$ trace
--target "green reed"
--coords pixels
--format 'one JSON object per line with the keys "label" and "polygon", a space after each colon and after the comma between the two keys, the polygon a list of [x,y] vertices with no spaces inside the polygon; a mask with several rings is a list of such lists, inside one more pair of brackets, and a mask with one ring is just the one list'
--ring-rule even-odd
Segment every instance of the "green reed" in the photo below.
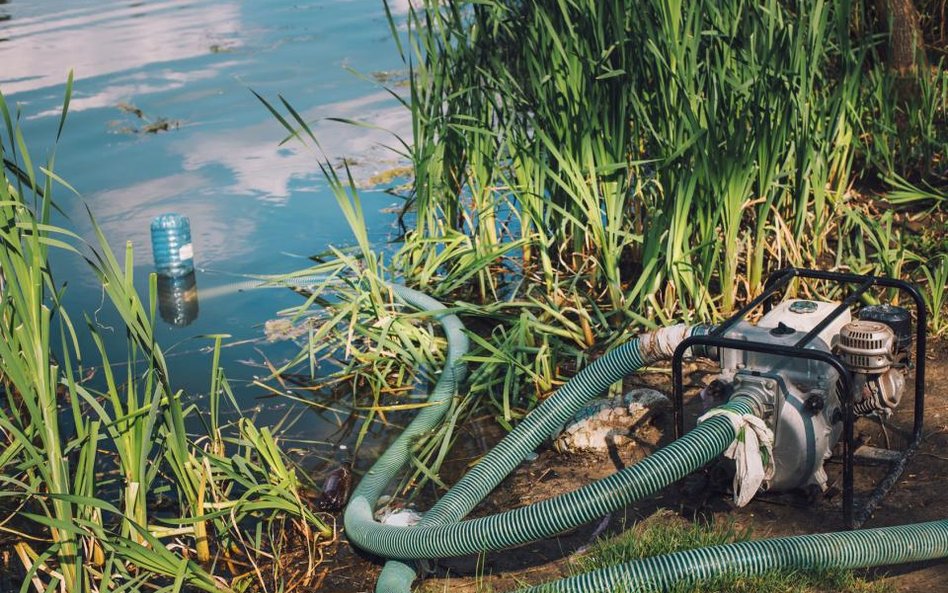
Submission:
{"label": "green reed", "polygon": [[[19,124],[20,112],[12,111],[0,94],[0,109],[6,134],[1,143],[2,173],[0,180],[0,344],[0,438],[4,444],[0,456],[0,524],[27,572],[23,587],[74,592],[129,589],[228,591],[232,585],[221,569],[237,553],[255,563],[266,559],[266,547],[236,549],[256,529],[288,520],[311,541],[332,536],[332,529],[303,502],[303,485],[278,448],[276,436],[244,419],[222,427],[218,411],[223,396],[237,407],[218,360],[222,337],[216,337],[211,373],[211,410],[201,411],[184,403],[184,393],[174,391],[162,351],[155,341],[156,279],[152,274],[147,301],[134,290],[132,249],[129,243],[121,263],[112,252],[101,229],[91,218],[95,239],[90,244],[71,231],[53,224],[53,195],[71,188],[54,173],[54,151],[42,167],[33,162]],[[49,260],[53,249],[87,262],[89,272],[100,280],[107,303],[118,314],[126,341],[127,362],[117,364],[110,360],[98,323],[88,316],[77,325],[63,305],[64,288],[57,283]],[[206,415],[211,419],[208,434],[201,438],[185,432],[185,426]],[[157,509],[157,493],[169,492],[173,511]],[[67,84],[60,134],[70,99],[71,80]],[[94,351],[82,351],[83,334],[92,339]],[[315,551],[308,556],[315,566]]]}
{"label": "green reed", "polygon": [[[882,182],[896,204],[914,208],[943,203],[946,117],[944,69],[921,74],[919,109],[885,103],[893,81],[879,55],[885,38],[860,33],[853,23],[868,11],[863,1],[750,0],[604,0],[439,2],[426,0],[410,9],[403,29],[389,11],[392,36],[409,76],[407,92],[390,91],[412,113],[411,137],[398,140],[415,173],[401,218],[408,228],[395,254],[387,262],[364,245],[364,220],[350,208],[359,193],[324,163],[328,183],[353,228],[358,257],[341,253],[300,274],[331,273],[346,280],[293,311],[299,318],[322,306],[320,329],[291,365],[339,369],[315,383],[330,395],[369,399],[363,423],[397,409],[406,384],[419,376],[412,366],[412,344],[438,345],[417,328],[418,320],[390,302],[382,279],[398,279],[440,298],[465,315],[472,328],[472,372],[458,411],[471,414],[475,396],[503,423],[511,423],[600,350],[628,338],[626,330],[674,322],[720,319],[760,292],[769,273],[787,266],[825,267],[920,278],[933,304],[942,293],[923,275],[943,269],[902,230],[895,213],[882,214],[852,189],[856,182]],[[267,104],[293,137],[319,147],[307,124],[283,101],[284,116]],[[435,477],[438,459],[433,459],[422,475]]]}
{"label": "green reed", "polygon": [[[425,171],[412,189],[420,233],[461,231],[471,237],[473,246],[523,237],[520,263],[525,274],[539,270],[550,293],[556,272],[583,275],[587,292],[603,295],[613,314],[634,308],[667,318],[681,315],[707,317],[731,310],[736,301],[756,293],[768,268],[814,262],[824,248],[827,225],[847,184],[853,148],[848,108],[856,97],[861,54],[849,46],[846,8],[810,2],[795,2],[793,15],[784,3],[717,2],[689,3],[597,1],[565,3],[480,2],[446,9],[431,2],[410,14],[410,44],[417,51],[406,59],[413,74],[410,106],[416,122],[424,122],[424,134],[413,137],[414,168]],[[783,242],[775,221],[788,225],[792,236],[815,236],[796,262],[785,253],[765,258],[766,246]],[[497,209],[509,212],[515,224],[497,224]],[[429,181],[436,170],[440,183]]]}

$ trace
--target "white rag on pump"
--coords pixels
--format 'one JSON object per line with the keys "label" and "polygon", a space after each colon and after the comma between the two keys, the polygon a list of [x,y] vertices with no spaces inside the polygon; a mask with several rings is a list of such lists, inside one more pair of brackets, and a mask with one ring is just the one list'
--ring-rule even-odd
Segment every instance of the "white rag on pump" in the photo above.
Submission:
{"label": "white rag on pump", "polygon": [[767,487],[774,474],[773,451],[774,435],[763,420],[751,414],[741,415],[725,409],[715,408],[697,419],[699,423],[714,416],[725,416],[732,422],[736,437],[724,454],[728,458],[735,460],[736,468],[733,485],[735,503],[740,507],[745,506],[762,487]]}

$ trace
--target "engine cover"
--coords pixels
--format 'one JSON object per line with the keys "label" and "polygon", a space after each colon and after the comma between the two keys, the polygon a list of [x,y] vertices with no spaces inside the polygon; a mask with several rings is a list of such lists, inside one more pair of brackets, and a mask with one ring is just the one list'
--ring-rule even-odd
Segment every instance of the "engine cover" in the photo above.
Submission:
{"label": "engine cover", "polygon": [[[837,307],[839,303],[796,299],[789,299],[778,304],[758,321],[757,326],[765,328],[777,328],[781,323],[800,332],[808,332],[814,328]],[[839,334],[843,327],[851,322],[851,313],[847,310],[819,332],[818,337],[831,348],[836,347]]]}

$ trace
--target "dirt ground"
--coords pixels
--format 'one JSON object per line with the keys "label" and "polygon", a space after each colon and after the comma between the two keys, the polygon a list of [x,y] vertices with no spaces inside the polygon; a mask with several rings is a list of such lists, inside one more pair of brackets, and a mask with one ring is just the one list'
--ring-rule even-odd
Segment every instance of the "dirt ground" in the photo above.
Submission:
{"label": "dirt ground", "polygon": [[[686,518],[734,523],[737,528],[750,528],[754,538],[843,530],[841,465],[835,458],[826,465],[831,485],[828,495],[811,501],[801,494],[760,495],[744,508],[735,508],[725,482],[710,470],[695,474],[660,493],[599,521],[562,536],[483,556],[449,559],[431,563],[430,573],[421,590],[432,593],[443,591],[475,592],[481,584],[501,592],[575,573],[575,559],[584,547],[664,508]],[[942,340],[929,344],[926,377],[925,437],[920,448],[893,489],[863,527],[877,527],[948,518],[948,341]],[[636,443],[600,456],[560,454],[548,447],[541,450],[537,459],[520,465],[471,516],[485,515],[525,505],[580,487],[634,462],[671,439],[671,414],[641,428]],[[343,540],[332,549],[325,565],[331,567],[322,581],[319,591],[372,592],[381,563],[354,550]],[[867,573],[871,579],[886,579],[900,592],[948,593],[948,560],[881,568]],[[867,445],[883,447],[887,436],[892,448],[902,448],[910,432],[914,397],[914,370],[907,376],[906,395],[883,432],[875,420],[861,419],[856,424],[857,437]],[[884,474],[885,467],[859,464],[856,469],[856,504]],[[712,366],[693,365],[686,369],[687,398],[692,401],[701,387],[710,380]],[[649,386],[670,394],[670,374],[663,371],[636,375],[629,384]],[[501,436],[500,430],[471,425],[469,438],[461,437],[460,442],[490,442]],[[461,454],[444,473],[450,479],[480,453],[473,451]],[[687,405],[691,425],[700,411],[698,405]]]}

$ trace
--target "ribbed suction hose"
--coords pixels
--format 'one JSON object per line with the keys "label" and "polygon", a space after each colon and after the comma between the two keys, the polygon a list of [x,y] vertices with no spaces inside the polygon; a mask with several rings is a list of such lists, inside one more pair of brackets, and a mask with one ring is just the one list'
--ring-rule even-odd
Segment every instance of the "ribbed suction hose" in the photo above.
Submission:
{"label": "ribbed suction hose", "polygon": [[893,527],[756,540],[689,550],[642,559],[520,590],[517,593],[611,593],[618,590],[627,593],[649,593],[672,590],[685,584],[700,582],[723,574],[738,575],[759,575],[778,570],[815,570],[863,568],[948,557],[948,520]]}
{"label": "ribbed suction hose", "polygon": [[[392,291],[411,306],[434,312],[445,330],[448,346],[445,367],[425,407],[368,472],[353,493],[344,518],[346,532],[352,544],[380,556],[403,560],[472,554],[545,538],[588,522],[662,489],[706,464],[724,451],[736,437],[732,422],[720,416],[708,419],[689,433],[629,468],[569,493],[505,513],[458,523],[507,475],[591,399],[643,365],[670,357],[679,343],[688,336],[707,332],[706,326],[673,326],[644,334],[602,356],[579,373],[533,411],[427,512],[417,527],[384,526],[373,519],[373,510],[384,489],[409,460],[412,440],[440,423],[466,370],[460,359],[468,351],[462,325],[456,316],[436,313],[445,307],[422,293],[394,284]],[[815,566],[867,566],[946,556],[948,552],[945,521],[886,530],[878,541],[859,532],[748,542],[657,557],[547,584],[532,591],[612,591],[620,582],[630,590],[665,590],[682,579],[701,578],[738,569],[752,573],[777,568],[811,568]],[[409,593],[416,572],[411,565],[390,560],[381,573],[376,591],[380,593]],[[722,407],[739,414],[757,413],[753,400],[738,397]],[[883,547],[868,546],[872,541],[886,542]],[[903,547],[892,546],[893,539]]]}

